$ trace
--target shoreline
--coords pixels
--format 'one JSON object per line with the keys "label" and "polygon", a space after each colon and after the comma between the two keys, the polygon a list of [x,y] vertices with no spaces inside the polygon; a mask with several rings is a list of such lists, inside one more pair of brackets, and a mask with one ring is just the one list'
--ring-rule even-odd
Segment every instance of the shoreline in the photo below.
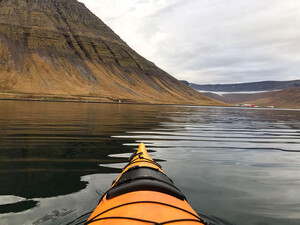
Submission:
{"label": "shoreline", "polygon": [[198,106],[217,107],[233,107],[235,106],[216,105],[198,105],[173,103],[157,103],[137,102],[125,102],[107,101],[87,100],[81,100],[61,99],[37,99],[17,98],[1,98],[0,96],[0,101],[21,101],[40,102],[59,102],[78,103],[90,103],[97,104],[95,103],[104,104],[120,104],[143,105],[158,105],[177,106]]}
{"label": "shoreline", "polygon": [[137,102],[125,102],[107,101],[87,100],[57,99],[40,99],[20,98],[1,98],[0,96],[0,101],[16,101],[27,102],[25,101],[32,102],[43,102],[72,103],[85,103],[98,104],[96,103],[103,104],[113,104],[134,105],[148,105],[169,106],[177,106],[198,107],[216,107],[229,108],[250,109],[255,109],[259,110],[259,109],[280,110],[300,110],[300,106],[299,108],[284,108],[274,107],[276,108],[260,107],[256,108],[240,107],[232,105],[233,106],[227,105],[199,105],[172,103],[157,103]]}
{"label": "shoreline", "polygon": [[221,101],[219,105],[214,105],[209,102],[203,101],[201,105],[201,99],[198,104],[196,100],[193,102],[192,100],[187,102],[179,101],[178,102],[174,101],[173,103],[153,101],[144,101],[139,99],[121,98],[115,97],[99,96],[71,95],[40,94],[22,93],[6,93],[0,92],[0,101],[21,101],[44,102],[62,102],[91,103],[95,103],[118,104],[126,104],[149,105],[168,105],[197,106],[201,106],[230,107],[233,105],[226,103],[222,103]]}

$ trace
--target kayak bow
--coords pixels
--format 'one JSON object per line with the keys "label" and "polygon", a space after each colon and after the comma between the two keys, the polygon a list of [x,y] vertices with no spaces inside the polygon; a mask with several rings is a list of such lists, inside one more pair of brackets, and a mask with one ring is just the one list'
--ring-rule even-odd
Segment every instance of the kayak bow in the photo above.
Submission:
{"label": "kayak bow", "polygon": [[156,224],[154,225],[171,224],[181,225],[185,224],[190,225],[208,224],[201,219],[188,203],[185,197],[180,190],[176,187],[171,179],[162,171],[161,166],[150,157],[143,143],[141,143],[137,152],[132,155],[129,160],[129,164],[125,167],[119,177],[113,183],[110,189],[102,197],[99,204],[85,224],[100,225],[139,225]]}

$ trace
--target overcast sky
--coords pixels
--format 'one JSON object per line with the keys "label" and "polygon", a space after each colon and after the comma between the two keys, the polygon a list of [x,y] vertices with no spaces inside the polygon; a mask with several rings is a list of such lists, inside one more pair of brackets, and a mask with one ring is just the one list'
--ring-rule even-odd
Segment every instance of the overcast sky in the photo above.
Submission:
{"label": "overcast sky", "polygon": [[247,82],[267,80],[281,80],[300,79],[300,0],[80,0],[95,14],[109,26],[129,45],[140,54],[148,59],[178,79],[201,84],[210,83],[224,83]]}

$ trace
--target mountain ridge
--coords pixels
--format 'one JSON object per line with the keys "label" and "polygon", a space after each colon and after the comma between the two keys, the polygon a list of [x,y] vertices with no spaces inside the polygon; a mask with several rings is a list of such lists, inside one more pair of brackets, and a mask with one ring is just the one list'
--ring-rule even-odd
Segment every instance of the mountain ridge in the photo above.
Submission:
{"label": "mountain ridge", "polygon": [[159,68],[153,63],[141,56],[132,49],[101,20],[86,8],[84,4],[74,0],[45,0],[41,1],[29,0],[0,0],[0,98],[35,98],[39,99],[48,98],[60,98],[87,99],[97,101],[114,101],[157,103],[223,105],[223,103],[213,100],[196,92]]}
{"label": "mountain ridge", "polygon": [[195,85],[186,81],[181,81],[184,83],[192,87],[200,87],[200,90],[196,90],[202,94],[206,96],[228,104],[239,105],[247,104],[261,106],[261,107],[272,106],[280,108],[300,108],[300,80],[293,80],[289,81],[264,81],[256,82],[244,83],[217,85]]}
{"label": "mountain ridge", "polygon": [[230,99],[230,101],[226,101],[231,103],[232,104],[254,104],[260,106],[271,106],[283,108],[296,108],[300,109],[300,87],[296,87],[298,88],[292,88],[286,89],[279,91],[266,92],[262,93],[248,94],[226,94],[222,96],[226,99]]}
{"label": "mountain ridge", "polygon": [[219,94],[216,92],[201,92],[206,96],[229,104],[238,105],[248,104],[251,105],[256,105],[262,107],[273,106],[277,108],[295,108],[300,109],[300,86],[295,88],[290,88],[278,91],[270,91],[254,93],[238,93],[234,92],[230,93],[230,92]]}
{"label": "mountain ridge", "polygon": [[300,87],[300,80],[291,80],[287,81],[269,81],[249,82],[243,83],[221,84],[211,84],[203,85],[191,83],[184,81],[183,82],[193,88],[200,91],[222,92],[243,92],[250,91],[248,92],[255,91],[269,91],[280,90],[284,89]]}

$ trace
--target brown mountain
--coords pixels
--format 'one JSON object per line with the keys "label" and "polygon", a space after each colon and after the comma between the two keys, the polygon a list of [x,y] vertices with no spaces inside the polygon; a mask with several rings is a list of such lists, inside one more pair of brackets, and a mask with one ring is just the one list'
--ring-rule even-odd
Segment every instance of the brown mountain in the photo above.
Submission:
{"label": "brown mountain", "polygon": [[300,108],[300,87],[296,88],[288,89],[280,91],[267,92],[252,94],[227,94],[223,95],[223,97],[228,99],[230,103],[235,104],[239,104],[243,103],[254,104],[260,106],[269,106],[271,105],[276,107],[285,108]]}
{"label": "brown mountain", "polygon": [[268,81],[252,82],[244,83],[222,84],[212,84],[202,85],[190,83],[186,83],[190,86],[197,90],[201,91],[222,92],[236,92],[267,91],[271,91],[282,90],[292,88],[300,87],[300,80],[291,80],[287,81]]}
{"label": "brown mountain", "polygon": [[201,93],[211,98],[217,99],[217,100],[229,103],[230,104],[252,104],[263,107],[268,106],[273,106],[281,108],[300,108],[300,87],[278,91],[266,92],[256,93],[250,94],[252,93],[237,94],[239,93],[225,94],[219,95],[215,93],[205,92],[207,93]]}
{"label": "brown mountain", "polygon": [[126,43],[98,18],[87,9],[82,3],[72,0],[0,0],[0,98],[23,98],[46,99],[60,98],[78,100],[109,101],[166,103],[217,105],[222,103],[200,94],[181,82],[177,80],[132,50]]}

